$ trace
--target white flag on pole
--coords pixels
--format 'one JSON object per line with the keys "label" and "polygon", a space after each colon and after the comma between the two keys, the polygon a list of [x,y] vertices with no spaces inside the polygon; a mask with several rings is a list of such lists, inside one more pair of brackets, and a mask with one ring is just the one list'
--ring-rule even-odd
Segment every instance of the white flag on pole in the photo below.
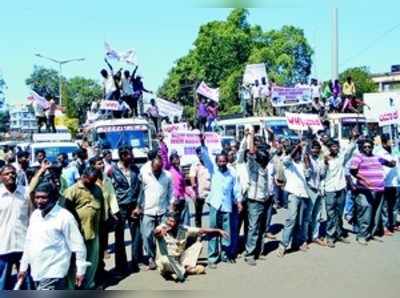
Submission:
{"label": "white flag on pole", "polygon": [[136,54],[134,49],[131,49],[124,52],[118,51],[112,48],[109,43],[105,42],[105,54],[106,58],[133,65],[137,65],[137,59]]}
{"label": "white flag on pole", "polygon": [[42,107],[44,109],[48,109],[49,107],[49,102],[43,97],[38,94],[34,91],[31,91],[31,95],[28,97],[27,98],[31,103],[35,103]]}

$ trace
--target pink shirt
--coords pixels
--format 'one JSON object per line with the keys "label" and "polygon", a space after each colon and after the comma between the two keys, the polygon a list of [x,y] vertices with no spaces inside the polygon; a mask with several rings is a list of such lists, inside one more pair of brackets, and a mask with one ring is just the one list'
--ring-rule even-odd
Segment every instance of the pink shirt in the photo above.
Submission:
{"label": "pink shirt", "polygon": [[173,194],[174,200],[184,200],[185,198],[185,177],[183,172],[179,169],[177,169],[173,166],[172,165],[169,171],[171,175],[172,181]]}
{"label": "pink shirt", "polygon": [[367,181],[368,185],[364,184],[363,180],[357,179],[357,186],[362,189],[368,189],[372,191],[379,191],[379,192],[384,190],[384,170],[379,157],[374,155],[370,156],[367,156],[363,154],[359,153],[352,158],[351,165],[351,169],[358,169],[358,175],[363,177]]}

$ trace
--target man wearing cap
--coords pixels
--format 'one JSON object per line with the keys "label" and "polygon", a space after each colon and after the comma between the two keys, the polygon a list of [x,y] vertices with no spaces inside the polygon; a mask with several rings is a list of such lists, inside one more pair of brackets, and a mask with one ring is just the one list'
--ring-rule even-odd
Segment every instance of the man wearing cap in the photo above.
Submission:
{"label": "man wearing cap", "polygon": [[66,283],[66,278],[70,265],[72,253],[75,253],[75,263],[77,270],[75,283],[79,287],[82,285],[86,268],[89,264],[86,261],[86,248],[77,223],[72,214],[57,204],[58,194],[57,188],[51,184],[47,182],[38,185],[34,194],[34,203],[37,208],[31,215],[20,268],[19,270],[18,279],[23,281],[26,277],[28,266],[30,266],[33,279],[35,281],[37,290],[61,290],[65,289]]}

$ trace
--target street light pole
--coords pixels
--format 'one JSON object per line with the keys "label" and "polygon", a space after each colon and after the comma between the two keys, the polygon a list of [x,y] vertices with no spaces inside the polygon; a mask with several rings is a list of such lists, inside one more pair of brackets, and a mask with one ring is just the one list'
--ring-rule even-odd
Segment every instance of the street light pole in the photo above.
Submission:
{"label": "street light pole", "polygon": [[64,60],[58,60],[53,58],[47,57],[43,55],[39,54],[35,54],[35,56],[48,60],[54,63],[58,64],[59,68],[59,105],[62,106],[62,65],[72,62],[76,62],[83,61],[86,59],[84,58],[80,58]]}

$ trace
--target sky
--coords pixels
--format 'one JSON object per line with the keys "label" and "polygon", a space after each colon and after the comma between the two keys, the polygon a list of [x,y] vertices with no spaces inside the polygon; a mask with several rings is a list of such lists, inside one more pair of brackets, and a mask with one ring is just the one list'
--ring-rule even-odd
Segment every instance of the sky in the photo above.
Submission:
{"label": "sky", "polygon": [[58,68],[55,64],[34,56],[38,53],[60,60],[83,57],[86,61],[67,64],[63,68],[63,75],[69,77],[80,75],[100,81],[99,70],[104,67],[104,41],[108,42],[118,50],[136,49],[140,73],[144,78],[145,87],[155,91],[161,85],[175,61],[187,53],[192,46],[201,25],[211,21],[225,19],[234,6],[250,7],[249,23],[253,25],[258,24],[265,30],[278,29],[284,25],[292,25],[302,28],[315,52],[314,57],[313,76],[323,80],[329,79],[331,71],[331,54],[332,8],[337,6],[339,14],[339,72],[354,66],[368,66],[372,72],[388,72],[392,64],[400,64],[400,22],[398,15],[400,8],[400,1],[396,0],[367,1],[355,0],[339,0],[335,1],[321,0],[254,0],[250,1],[230,0],[180,0],[140,1],[118,0],[111,1],[97,0],[61,0],[57,1],[43,0],[30,1],[14,0],[1,3],[0,32],[0,71],[8,86],[6,93],[8,105],[25,103],[29,92],[24,80],[31,74],[34,65]]}

